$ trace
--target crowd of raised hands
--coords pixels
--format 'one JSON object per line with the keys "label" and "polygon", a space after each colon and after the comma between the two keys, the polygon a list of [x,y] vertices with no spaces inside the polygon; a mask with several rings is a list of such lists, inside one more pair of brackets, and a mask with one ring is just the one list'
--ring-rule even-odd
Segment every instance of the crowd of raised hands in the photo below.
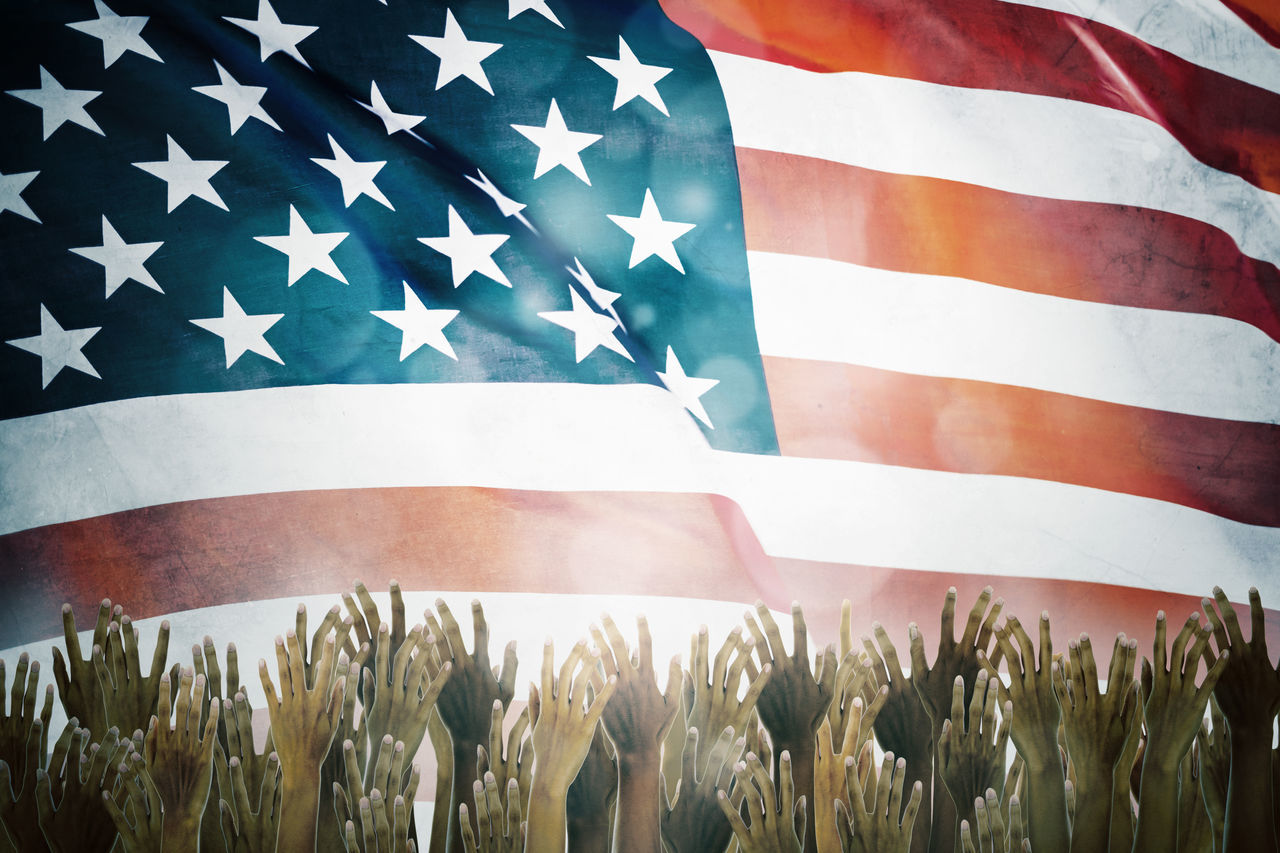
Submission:
{"label": "crowd of raised hands", "polygon": [[[793,606],[790,650],[772,614],[759,603],[715,650],[704,626],[660,678],[646,621],[622,628],[607,616],[561,658],[547,641],[539,678],[516,704],[516,648],[508,644],[499,667],[490,662],[489,629],[479,602],[472,602],[472,648],[443,600],[409,629],[400,588],[391,583],[389,623],[360,583],[309,634],[305,607],[258,668],[271,727],[260,749],[233,644],[221,660],[209,637],[187,663],[168,664],[168,623],[162,623],[148,671],[141,668],[138,630],[121,607],[103,602],[86,657],[70,606],[64,607],[65,651],[54,649],[54,683],[69,721],[49,746],[55,687],[39,685],[39,665],[20,657],[4,709],[4,661],[0,668],[0,848],[57,853],[385,851],[661,853],[782,853],[856,851],[931,853],[1276,851],[1280,754],[1271,747],[1280,698],[1280,676],[1267,651],[1261,601],[1251,590],[1249,637],[1220,589],[1170,637],[1161,612],[1149,658],[1123,633],[1114,639],[1103,683],[1090,636],[1080,635],[1054,650],[1047,611],[1030,633],[988,588],[979,596],[957,638],[955,590],[943,603],[936,658],[929,663],[924,629],[910,624],[909,674],[879,622],[855,645],[847,602],[837,639],[813,654],[801,608]],[[416,827],[412,808],[420,780],[417,756],[434,752],[436,809],[430,827]]]}

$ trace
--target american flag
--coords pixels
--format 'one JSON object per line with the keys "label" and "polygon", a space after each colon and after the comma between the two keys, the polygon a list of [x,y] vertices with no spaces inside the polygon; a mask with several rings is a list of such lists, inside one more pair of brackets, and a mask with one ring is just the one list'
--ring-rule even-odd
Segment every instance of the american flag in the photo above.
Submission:
{"label": "american flag", "polygon": [[143,619],[184,611],[182,630],[232,638],[279,629],[299,596],[328,601],[352,579],[496,601],[500,631],[579,633],[600,601],[661,611],[685,630],[760,597],[776,608],[800,599],[812,625],[829,634],[842,599],[896,629],[934,613],[947,585],[970,596],[989,581],[1023,614],[1048,606],[1063,631],[1144,633],[1157,607],[1189,613],[1212,583],[1280,602],[1280,274],[1280,58],[1268,9],[1206,0],[928,0],[705,0],[408,2],[404,1],[29,2],[6,11],[0,128],[0,576],[5,586],[1,647],[25,647],[56,634],[63,599],[88,612],[106,594]]}

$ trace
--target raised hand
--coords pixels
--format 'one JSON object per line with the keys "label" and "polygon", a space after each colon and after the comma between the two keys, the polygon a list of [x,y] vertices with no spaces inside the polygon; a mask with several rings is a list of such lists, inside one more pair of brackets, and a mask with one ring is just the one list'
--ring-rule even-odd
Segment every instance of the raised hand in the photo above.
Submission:
{"label": "raised hand", "polygon": [[[700,731],[692,727],[688,730],[683,756],[681,778],[672,786],[664,778],[661,823],[662,837],[671,853],[701,853],[705,851],[724,851],[734,832],[719,806],[717,792],[722,789],[728,791],[732,782],[732,769],[745,748],[745,738],[735,738],[733,728],[724,729],[709,751],[705,769],[700,772],[696,756]],[[669,791],[675,791],[674,802]]]}
{"label": "raised hand", "polygon": [[268,755],[263,767],[263,774],[253,787],[257,789],[257,795],[251,794],[245,778],[246,766],[238,757],[233,756],[226,764],[230,793],[219,800],[220,831],[228,853],[274,853],[277,848],[281,803],[280,770],[278,756],[273,752]]}
{"label": "raised hand", "polygon": [[153,719],[145,740],[145,753],[149,772],[165,812],[164,843],[169,849],[195,849],[200,835],[201,819],[206,806],[212,780],[213,755],[220,709],[214,706],[202,731],[199,719],[206,685],[204,676],[196,677],[191,669],[185,669],[174,702],[171,698],[172,684],[168,672],[161,676],[158,706],[159,714]]}
{"label": "raised hand", "polygon": [[[334,783],[334,797],[338,823],[346,830],[347,840],[346,849],[351,853],[374,853],[391,850],[401,853],[407,849],[409,840],[409,814],[404,804],[412,804],[420,781],[420,771],[415,763],[406,775],[407,752],[403,742],[393,741],[390,735],[385,735],[380,743],[378,752],[367,781],[362,781],[354,744],[348,740],[342,744],[346,765],[346,787]],[[359,825],[358,846],[353,848],[350,843],[351,829]]]}
{"label": "raised hand", "polygon": [[[110,729],[102,742],[85,750],[89,734],[87,730],[73,727],[72,747],[65,760],[50,766],[49,771],[36,771],[36,804],[40,828],[51,853],[108,853],[116,842],[116,829],[111,816],[103,806],[100,794],[104,790],[111,790],[119,765],[129,753],[129,742],[120,743],[115,729]],[[56,788],[58,803],[54,802]]]}
{"label": "raised hand", "polygon": [[[429,717],[442,690],[450,678],[453,668],[444,669],[432,664],[435,637],[425,633],[422,625],[414,625],[391,660],[390,626],[383,622],[378,631],[374,675],[365,674],[365,726],[372,744],[389,737],[404,743],[407,754],[415,755],[426,734]],[[365,784],[370,788],[372,779],[368,777]]]}
{"label": "raised hand", "polygon": [[999,685],[1001,702],[1012,702],[1013,716],[1010,732],[1013,742],[1026,763],[1027,798],[1030,807],[1029,836],[1037,853],[1064,853],[1070,848],[1064,774],[1057,737],[1062,712],[1052,687],[1053,656],[1049,617],[1046,610],[1040,617],[1040,646],[1038,659],[1032,642],[1016,617],[1010,616],[1002,627],[996,629],[997,645],[1007,665],[1010,681],[1006,690],[988,657],[979,652],[979,658],[991,679]]}
{"label": "raised hand", "polygon": [[[612,744],[606,736],[603,725],[597,724],[587,755],[566,793],[567,828],[569,849],[575,851],[599,851],[611,849],[612,828],[611,820],[616,806],[619,780],[616,754]],[[593,691],[589,686],[587,694],[588,706],[593,701]]]}
{"label": "raised hand", "polygon": [[805,798],[795,799],[790,754],[784,750],[779,757],[779,783],[776,798],[773,783],[763,765],[754,754],[748,753],[746,760],[735,765],[734,771],[738,787],[746,801],[750,823],[745,823],[724,787],[717,791],[717,801],[722,812],[728,820],[742,853],[800,853],[803,847],[805,816]]}
{"label": "raised hand", "polygon": [[1199,781],[1202,795],[1216,842],[1215,849],[1220,849],[1223,836],[1231,765],[1230,733],[1225,719],[1216,701],[1210,698],[1210,718],[1212,722],[1212,729],[1204,722],[1197,737],[1199,761]]}
{"label": "raised hand", "polygon": [[[5,709],[5,663],[0,659],[0,761],[6,762],[14,775],[20,779],[25,777],[27,770],[28,741],[33,722],[37,719],[35,709],[39,693],[38,688],[40,667],[39,662],[30,662],[28,654],[22,653],[19,657],[9,697],[9,707]],[[40,755],[44,754],[52,714],[53,686],[48,684],[39,716],[42,739],[40,746]]]}
{"label": "raised hand", "polygon": [[941,615],[938,653],[931,668],[927,661],[922,633],[914,623],[909,627],[912,666],[911,680],[933,725],[935,738],[940,732],[944,721],[949,719],[953,706],[953,688],[956,678],[961,678],[970,694],[964,698],[970,699],[981,666],[977,654],[988,651],[994,625],[1003,607],[1003,599],[998,599],[991,605],[992,587],[984,588],[970,612],[960,642],[955,640],[955,613],[957,590],[953,587],[947,591]]}
{"label": "raised hand", "polygon": [[1054,684],[1063,716],[1067,749],[1075,771],[1076,808],[1072,834],[1072,849],[1078,851],[1102,850],[1108,847],[1113,799],[1113,778],[1139,706],[1134,673],[1137,642],[1119,634],[1114,645],[1106,693],[1101,692],[1091,642],[1087,634],[1082,634],[1078,641],[1069,641],[1070,666],[1065,673],[1062,667],[1054,668]]}
{"label": "raised hand", "polygon": [[513,697],[517,663],[514,642],[506,647],[501,672],[495,673],[490,667],[489,650],[489,629],[479,600],[472,600],[473,651],[468,653],[458,624],[443,599],[436,599],[439,621],[430,610],[424,614],[430,634],[436,638],[435,650],[441,661],[451,664],[452,674],[437,699],[437,710],[451,737],[453,752],[453,778],[448,847],[449,853],[461,853],[463,848],[459,828],[455,821],[459,806],[469,800],[476,779],[475,766],[476,749],[488,741],[490,709],[494,700],[500,700],[505,710]]}
{"label": "raised hand", "polygon": [[1280,709],[1280,672],[1271,662],[1265,635],[1265,616],[1257,588],[1250,588],[1251,636],[1246,642],[1234,610],[1220,587],[1214,587],[1215,602],[1204,599],[1205,612],[1212,626],[1215,643],[1220,653],[1231,652],[1213,693],[1231,730],[1231,778],[1225,817],[1224,848],[1228,853],[1245,850],[1274,851],[1278,850],[1276,827],[1268,806],[1273,800],[1269,755],[1275,718]]}
{"label": "raised hand", "polygon": [[[739,687],[745,669],[750,662],[755,645],[755,639],[743,640],[741,627],[733,628],[717,653],[712,666],[708,665],[709,649],[708,634],[705,624],[695,636],[691,645],[690,666],[694,695],[687,722],[688,728],[696,728],[701,732],[719,732],[730,727],[739,732],[744,731],[748,719],[770,677],[772,665],[758,670],[740,697]],[[699,738],[698,766],[700,771],[707,762],[714,742],[709,738]]]}
{"label": "raised hand", "polygon": [[938,743],[939,775],[955,803],[957,814],[972,824],[978,821],[973,806],[989,789],[998,797],[1003,790],[1007,747],[1013,709],[1011,704],[1005,704],[999,727],[996,726],[996,707],[998,699],[998,685],[992,682],[985,671],[979,671],[968,707],[967,724],[964,701],[965,689],[962,676],[957,676],[954,683],[950,719],[944,720]]}
{"label": "raised hand", "polygon": [[850,804],[845,773],[846,759],[859,759],[878,708],[874,708],[864,716],[861,696],[851,700],[849,712],[844,715],[844,730],[837,733],[833,730],[830,716],[823,721],[818,730],[814,777],[814,829],[816,845],[820,851],[836,851],[841,845],[835,809],[835,800],[842,800],[847,808]]}
{"label": "raised hand", "polygon": [[874,721],[888,699],[888,686],[877,688],[874,671],[869,658],[863,653],[856,654],[845,652],[836,671],[833,700],[827,711],[826,720],[830,728],[834,748],[841,748],[848,717],[853,711],[854,699],[862,699],[857,712],[862,722],[857,734],[860,741],[870,737]]}
{"label": "raised hand", "polygon": [[159,793],[155,786],[142,756],[135,752],[117,767],[130,805],[129,817],[108,791],[100,792],[104,807],[113,820],[118,834],[120,853],[163,853],[163,836],[164,814]]}
{"label": "raised hand", "polygon": [[1165,616],[1162,610],[1157,616],[1152,662],[1144,658],[1142,665],[1142,694],[1147,737],[1144,753],[1134,851],[1167,851],[1175,848],[1178,825],[1178,778],[1179,766],[1198,732],[1210,694],[1227,664],[1231,653],[1225,650],[1210,667],[1201,685],[1197,687],[1195,679],[1201,657],[1206,655],[1209,632],[1200,628],[1198,612],[1192,614],[1174,640],[1171,653],[1167,645]]}
{"label": "raised hand", "polygon": [[999,799],[994,790],[989,790],[985,797],[976,797],[971,807],[976,819],[972,824],[967,820],[961,821],[960,836],[964,853],[1020,853],[1031,850],[1029,840],[1022,839],[1020,830],[1006,838],[1004,823],[1001,814]]}
{"label": "raised hand", "polygon": [[846,853],[906,853],[911,847],[911,839],[922,796],[922,782],[915,781],[904,813],[902,809],[903,786],[907,779],[905,760],[898,758],[896,762],[892,752],[886,751],[878,779],[868,778],[868,783],[874,782],[874,794],[864,789],[852,756],[845,759],[846,782],[852,807],[846,807],[843,801],[837,801],[836,810],[842,850]]}
{"label": "raised hand", "polygon": [[[878,649],[866,635],[861,639],[877,682],[885,692],[884,704],[876,718],[874,729],[878,741],[885,751],[893,753],[906,761],[908,781],[922,783],[921,830],[913,834],[912,850],[921,853],[928,847],[933,816],[932,778],[934,745],[931,719],[915,686],[903,673],[895,647],[881,624],[875,621],[872,626]],[[949,809],[940,801],[939,817],[951,822]]]}
{"label": "raised hand", "polygon": [[[807,802],[813,802],[813,782],[815,735],[833,699],[837,666],[834,647],[823,655],[816,677],[811,667],[808,650],[807,628],[801,607],[796,601],[792,603],[793,651],[787,654],[777,622],[762,602],[756,602],[760,625],[747,612],[745,619],[762,666],[772,666],[772,672],[757,701],[757,710],[772,739],[775,757],[787,750],[795,768],[798,797]],[[816,833],[809,833],[805,846],[806,853],[816,852]]]}
{"label": "raised hand", "polygon": [[277,669],[281,684],[279,696],[270,677],[265,660],[259,660],[259,675],[266,698],[273,738],[283,777],[279,839],[281,853],[310,852],[316,848],[316,826],[320,802],[321,767],[338,730],[346,691],[354,689],[354,675],[336,683],[337,649],[346,639],[351,623],[347,621],[333,634],[325,635],[313,682],[307,680],[302,648],[296,631],[289,631],[287,640],[277,636],[275,643]]}
{"label": "raised hand", "polygon": [[493,773],[484,773],[483,784],[478,780],[473,786],[478,831],[473,835],[465,803],[460,806],[460,820],[465,850],[469,853],[522,853],[524,846],[526,825],[521,820],[520,794],[517,781],[512,778],[506,789],[506,805],[504,809],[500,796],[501,790]]}
{"label": "raised hand", "polygon": [[503,738],[504,710],[500,701],[495,700],[492,710],[488,749],[477,747],[477,771],[481,779],[487,771],[494,775],[498,790],[505,790],[509,780],[516,780],[522,813],[527,809],[529,792],[532,778],[533,752],[529,729],[530,721],[527,707],[521,710],[506,738],[505,751]]}
{"label": "raised hand", "polygon": [[[14,779],[7,761],[0,760],[0,821],[13,844],[20,853],[40,853],[48,848],[39,824],[39,814],[36,795],[38,776],[45,768],[44,754],[45,730],[43,721],[37,719],[30,721],[23,760],[23,772]],[[73,735],[79,730],[75,718],[71,718],[54,747],[52,761],[55,766],[61,765],[69,751]]]}
{"label": "raised hand", "polygon": [[[90,731],[92,738],[101,738],[109,727],[106,708],[100,684],[94,669],[92,659],[83,655],[72,609],[69,604],[63,604],[62,611],[66,657],[56,645],[53,650],[54,662],[54,677],[62,705],[68,717],[75,717]],[[111,601],[105,598],[99,608],[91,647],[105,647],[113,613]]]}
{"label": "raised hand", "polygon": [[[370,651],[368,660],[375,660],[379,649],[385,646],[388,659],[395,659],[406,637],[406,611],[400,586],[396,580],[390,580],[391,618],[388,632],[384,634],[379,630],[383,623],[377,605],[364,584],[356,579],[353,588],[354,594],[343,592],[342,597],[346,608],[352,620],[356,643],[369,645]],[[376,693],[364,696],[365,706],[371,706],[376,699]],[[356,653],[354,647],[349,644],[346,649],[348,656],[354,658]],[[369,686],[376,691],[376,683]]]}
{"label": "raised hand", "polygon": [[544,646],[540,689],[531,685],[529,705],[536,761],[529,806],[525,853],[563,853],[566,839],[566,793],[590,749],[597,724],[615,689],[616,677],[605,682],[590,703],[586,702],[587,688],[593,679],[600,680],[597,670],[599,651],[588,656],[585,640],[577,643],[556,675],[553,643],[548,639]]}

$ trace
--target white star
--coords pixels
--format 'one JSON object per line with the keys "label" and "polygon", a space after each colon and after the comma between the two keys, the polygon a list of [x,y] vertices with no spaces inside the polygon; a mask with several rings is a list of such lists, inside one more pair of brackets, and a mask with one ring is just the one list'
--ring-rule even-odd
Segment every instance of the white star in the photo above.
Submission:
{"label": "white star", "polygon": [[164,62],[141,36],[141,31],[149,20],[148,16],[120,16],[115,13],[101,0],[93,0],[98,15],[97,19],[68,23],[66,26],[102,40],[104,67],[109,67],[127,51],[132,51],[155,61]]}
{"label": "white star", "polygon": [[474,272],[481,274],[507,287],[513,286],[492,258],[492,254],[509,239],[509,235],[499,234],[473,234],[451,204],[448,209],[449,236],[445,237],[418,238],[419,241],[450,258],[453,284],[456,288]]}
{"label": "white star", "polygon": [[696,226],[692,224],[663,220],[650,190],[647,187],[640,217],[632,217],[608,214],[608,218],[634,238],[629,267],[633,268],[648,257],[656,255],[683,274],[684,270],[674,247],[674,241]]}
{"label": "white star", "polygon": [[547,0],[509,0],[509,20],[526,11],[534,11],[540,14],[550,21],[563,29],[563,25],[548,6]]}
{"label": "white star", "polygon": [[214,64],[220,79],[220,84],[192,87],[194,91],[203,94],[221,102],[227,107],[230,125],[230,132],[233,136],[249,118],[255,118],[278,131],[282,130],[259,103],[267,91],[267,87],[241,85],[215,60]]}
{"label": "white star", "polygon": [[47,388],[51,381],[67,366],[96,378],[102,378],[80,350],[102,327],[66,330],[62,328],[42,303],[40,309],[40,335],[6,341],[11,345],[40,357],[42,362],[42,388]]}
{"label": "white star", "polygon": [[401,310],[370,311],[373,315],[402,330],[402,340],[399,360],[403,361],[422,346],[427,345],[457,361],[457,356],[442,330],[461,312],[451,309],[427,309],[418,296],[405,281],[403,281],[405,308]]}
{"label": "white star", "polygon": [[504,217],[509,217],[521,211],[527,206],[504,195],[481,170],[477,169],[477,177],[466,175],[467,180],[480,189],[495,202]]}
{"label": "white star", "polygon": [[21,196],[24,190],[39,173],[39,171],[8,174],[0,173],[0,214],[7,210],[34,221],[42,222]]}
{"label": "white star", "polygon": [[209,180],[230,161],[193,160],[171,136],[167,136],[168,156],[167,161],[155,161],[132,163],[137,167],[167,182],[167,209],[170,213],[188,198],[194,195],[225,211],[229,210]]}
{"label": "white star", "polygon": [[385,166],[387,161],[356,162],[338,144],[331,135],[327,135],[335,159],[312,158],[313,162],[330,172],[340,180],[345,206],[349,207],[360,195],[367,195],[393,211],[393,206],[374,182],[375,175]]}
{"label": "white star", "polygon": [[288,235],[270,236],[255,236],[254,239],[288,255],[288,285],[291,286],[310,270],[316,270],[347,284],[347,280],[330,257],[330,253],[348,236],[349,232],[313,233],[292,204],[290,210],[290,226]]}
{"label": "white star", "polygon": [[40,108],[42,112],[43,139],[47,140],[54,131],[68,121],[86,128],[100,135],[106,135],[85,110],[85,106],[100,95],[101,91],[65,89],[42,65],[39,69],[40,77],[40,89],[9,90],[7,93]]}
{"label": "white star", "polygon": [[651,104],[665,115],[670,115],[656,87],[656,83],[672,71],[672,68],[641,64],[623,38],[619,35],[619,59],[614,59],[592,56],[587,57],[617,80],[617,85],[613,107],[616,110],[634,98],[639,97]]}
{"label": "white star", "polygon": [[247,31],[259,39],[260,45],[260,59],[264,62],[275,52],[282,51],[291,56],[306,67],[311,68],[297,49],[297,44],[318,30],[317,26],[286,24],[282,22],[268,0],[259,0],[257,20],[224,16],[223,19]]}
{"label": "white star", "polygon": [[618,324],[613,318],[595,312],[579,294],[575,289],[569,287],[573,310],[538,312],[538,316],[550,322],[574,332],[576,362],[580,363],[598,347],[602,346],[623,356],[630,361],[634,360],[614,334]]}
{"label": "white star", "polygon": [[708,427],[715,429],[706,412],[699,398],[717,384],[720,380],[714,379],[692,377],[687,375],[676,356],[672,347],[668,346],[665,372],[658,370],[657,375],[667,388],[674,394],[681,404]]}
{"label": "white star", "polygon": [[540,149],[534,175],[535,180],[556,166],[563,166],[589,186],[590,181],[578,153],[603,138],[600,134],[570,131],[567,127],[554,97],[551,102],[545,127],[511,124],[512,128],[531,141]]}
{"label": "white star", "polygon": [[589,297],[601,308],[607,310],[612,317],[617,321],[620,327],[625,328],[616,310],[612,306],[613,302],[617,300],[621,294],[603,289],[597,284],[578,258],[574,257],[575,267],[566,267],[566,269],[573,277],[586,291]]}
{"label": "white star", "polygon": [[126,244],[104,214],[102,218],[102,246],[71,248],[71,252],[104,266],[106,298],[110,297],[125,281],[132,279],[158,292],[164,292],[144,265],[145,261],[163,245],[163,241],[132,244]]}
{"label": "white star", "polygon": [[225,286],[223,296],[223,317],[192,319],[191,323],[223,338],[226,363],[228,370],[248,350],[281,364],[285,363],[264,337],[266,331],[282,318],[284,314],[247,315]]}
{"label": "white star", "polygon": [[501,48],[502,44],[468,40],[453,15],[452,11],[447,9],[444,36],[438,37],[413,35],[409,37],[440,58],[440,67],[435,88],[438,90],[459,76],[465,76],[491,95],[493,91],[481,64],[483,60]]}
{"label": "white star", "polygon": [[425,116],[397,113],[391,109],[380,92],[375,80],[371,84],[370,103],[358,102],[361,106],[375,114],[383,121],[387,134],[391,135],[399,131],[409,131],[418,124],[425,120]]}

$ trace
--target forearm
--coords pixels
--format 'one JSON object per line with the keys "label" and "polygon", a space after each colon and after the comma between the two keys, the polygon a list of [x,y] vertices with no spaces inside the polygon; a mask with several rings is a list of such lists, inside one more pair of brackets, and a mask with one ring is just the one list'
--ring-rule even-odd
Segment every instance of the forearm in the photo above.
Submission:
{"label": "forearm", "polygon": [[[1178,814],[1178,781],[1176,768],[1163,767],[1156,761],[1144,761],[1133,851],[1137,853],[1164,853],[1176,849]],[[1147,750],[1149,756],[1152,750],[1161,748],[1149,744]]]}
{"label": "forearm", "polygon": [[[925,849],[917,847],[916,837],[924,837],[929,853],[953,853],[957,848],[959,821],[963,818],[967,818],[972,826],[976,827],[972,797],[965,797],[964,809],[956,801],[940,774],[940,767],[935,755],[932,773],[926,774],[922,780],[922,788],[926,793],[932,789],[937,792],[937,798],[931,802],[931,811],[917,818],[918,832],[913,832],[912,845],[913,850]],[[907,784],[914,784],[909,777]],[[927,801],[933,798],[926,794]],[[934,744],[938,743],[935,735]]]}
{"label": "forearm", "polygon": [[[201,825],[200,813],[193,816],[189,815],[180,817],[176,814],[171,816],[167,814],[163,825],[162,836],[163,850],[198,850]],[[206,849],[213,849],[210,840],[206,839]]]}
{"label": "forearm", "polygon": [[[620,853],[663,853],[660,828],[660,772],[661,764],[659,751],[655,748],[652,752],[636,754],[618,753],[619,779],[616,815],[612,848]],[[810,768],[810,786],[813,772]]]}
{"label": "forearm", "polygon": [[[318,767],[286,772],[283,778],[281,793],[281,811],[278,834],[278,853],[314,853],[316,846],[316,833],[319,804],[320,772]],[[170,849],[166,839],[165,850]],[[182,846],[173,849],[189,849]]]}
{"label": "forearm", "polygon": [[450,823],[449,811],[453,794],[452,789],[452,769],[451,754],[446,753],[442,762],[438,758],[433,812],[428,853],[446,853],[448,840],[448,831]]}
{"label": "forearm", "polygon": [[465,853],[460,827],[459,806],[466,803],[469,811],[474,811],[475,806],[471,801],[474,782],[478,779],[476,752],[477,744],[455,740],[453,750],[451,796],[449,814],[447,850],[451,853]]}
{"label": "forearm", "polygon": [[527,819],[525,853],[565,853],[565,845],[567,832],[565,807],[567,791],[567,785],[561,787],[543,786],[539,784],[536,775],[530,796],[529,811]]}
{"label": "forearm", "polygon": [[1055,742],[1052,756],[1042,761],[1027,760],[1026,781],[1029,810],[1029,821],[1028,836],[1036,853],[1068,853],[1070,842],[1065,791],[1065,779],[1061,762],[1058,758]]}
{"label": "forearm", "polygon": [[[943,801],[949,801],[949,796],[941,782],[935,787],[933,772],[933,748],[931,744],[923,744],[902,757],[907,761],[904,790],[911,790],[917,780],[921,783],[923,796],[911,840],[911,853],[925,853],[932,850],[932,838],[934,834],[935,816],[943,817],[954,824],[956,820],[954,808],[945,808]],[[939,837],[954,837],[956,827],[952,826],[950,830],[939,833]],[[940,853],[953,853],[950,847],[940,850]],[[938,808],[943,808],[943,815],[938,815]]]}
{"label": "forearm", "polygon": [[602,814],[570,820],[567,825],[568,849],[574,853],[608,853],[610,846],[610,819],[607,809]]}
{"label": "forearm", "polygon": [[841,853],[842,848],[839,833],[836,822],[836,814],[834,804],[835,796],[827,793],[818,796],[819,792],[815,791],[815,798],[811,812],[812,816],[812,827],[811,831],[814,835],[818,853]]}
{"label": "forearm", "polygon": [[1133,849],[1134,833],[1133,815],[1131,806],[1129,778],[1130,774],[1129,768],[1118,765],[1113,771],[1111,783],[1111,807],[1109,825],[1108,847],[1109,853],[1128,853]]}
{"label": "forearm", "polygon": [[1088,761],[1083,761],[1077,765],[1075,819],[1071,829],[1071,850],[1075,853],[1087,853],[1109,849],[1111,828],[1112,792],[1111,768],[1100,769]]}
{"label": "forearm", "polygon": [[1242,853],[1246,851],[1273,853],[1277,848],[1276,827],[1271,818],[1271,760],[1270,751],[1272,730],[1269,723],[1265,729],[1249,730],[1236,726],[1231,728],[1231,763],[1223,837],[1225,853]]}
{"label": "forearm", "polygon": [[[789,752],[794,788],[794,801],[798,804],[803,796],[808,807],[809,816],[813,814],[812,805],[814,798],[814,768],[816,748],[816,738],[812,733],[808,738],[802,737],[788,741],[780,740],[775,746],[773,754],[773,776],[775,780],[779,779],[779,762],[783,752]],[[817,853],[816,833],[807,830],[804,841],[804,853]]]}

